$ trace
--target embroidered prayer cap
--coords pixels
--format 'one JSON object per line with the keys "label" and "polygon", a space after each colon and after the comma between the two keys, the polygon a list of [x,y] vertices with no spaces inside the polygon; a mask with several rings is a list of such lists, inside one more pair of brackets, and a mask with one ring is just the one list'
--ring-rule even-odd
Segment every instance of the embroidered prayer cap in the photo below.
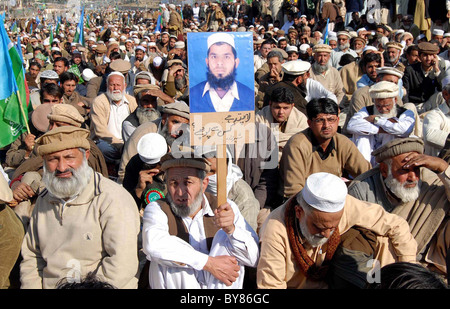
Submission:
{"label": "embroidered prayer cap", "polygon": [[82,76],[83,80],[88,81],[89,81],[93,78],[98,76],[92,71],[92,69],[87,68],[82,71]]}
{"label": "embroidered prayer cap", "polygon": [[424,143],[422,139],[415,137],[409,137],[407,138],[397,138],[385,144],[372,152],[372,156],[374,156],[377,163],[383,162],[385,160],[397,156],[401,154],[412,152],[416,152],[423,155],[424,149]]}
{"label": "embroidered prayer cap", "polygon": [[1,172],[0,175],[0,202],[11,202],[13,199],[13,195],[12,190],[11,190],[5,177]]}
{"label": "embroidered prayer cap", "polygon": [[440,29],[434,29],[432,33],[434,35],[442,36],[444,35],[444,31]]}
{"label": "embroidered prayer cap", "polygon": [[305,44],[300,45],[299,50],[300,53],[305,54],[306,54],[308,50],[311,46],[310,45],[305,43]]}
{"label": "embroidered prayer cap", "polygon": [[306,180],[305,186],[301,191],[303,198],[308,205],[320,211],[331,213],[338,212],[342,210],[345,204],[347,193],[347,187],[344,181],[339,177],[330,173],[321,172],[310,175]]}
{"label": "embroidered prayer cap", "polygon": [[90,144],[88,140],[89,134],[89,130],[84,129],[73,126],[62,126],[51,130],[46,133],[40,137],[36,141],[37,149],[37,153],[42,156],[56,152],[68,149],[77,148],[90,149]]}
{"label": "embroidered prayer cap", "polygon": [[432,54],[437,54],[439,51],[439,47],[429,42],[422,42],[418,44],[419,52],[419,53]]}
{"label": "embroidered prayer cap", "polygon": [[99,53],[106,53],[107,49],[106,45],[102,44],[98,44],[95,48],[95,51]]}
{"label": "embroidered prayer cap", "polygon": [[298,49],[297,46],[294,45],[290,45],[286,47],[286,51],[287,53],[294,52],[298,53]]}
{"label": "embroidered prayer cap", "polygon": [[292,60],[294,61],[289,61],[282,64],[282,68],[283,72],[292,75],[301,75],[309,71],[312,65],[308,62],[300,60]]}
{"label": "embroidered prayer cap", "polygon": [[39,131],[44,133],[48,130],[49,124],[48,116],[51,112],[52,106],[57,105],[61,105],[59,104],[45,103],[47,104],[41,104],[32,112],[31,119],[33,126]]}
{"label": "embroidered prayer cap", "polygon": [[381,74],[385,74],[394,75],[400,78],[402,78],[404,74],[403,73],[403,72],[393,67],[379,67],[381,68],[376,68],[377,76],[378,76]]}
{"label": "embroidered prayer cap", "polygon": [[159,90],[161,89],[159,86],[151,84],[138,84],[133,87],[134,96],[138,96],[136,95],[143,91],[155,90]]}
{"label": "embroidered prayer cap", "polygon": [[233,36],[229,34],[225,33],[218,32],[213,34],[208,37],[207,42],[208,50],[213,44],[220,43],[226,43],[235,48],[235,44]]}
{"label": "embroidered prayer cap", "polygon": [[204,157],[194,153],[193,148],[185,147],[180,149],[172,149],[172,151],[168,153],[161,158],[161,170],[164,171],[171,168],[176,167],[187,167],[196,168],[204,171],[208,173],[211,167],[211,163]]}
{"label": "embroidered prayer cap", "polygon": [[398,96],[399,92],[399,87],[395,83],[387,81],[381,81],[376,83],[369,88],[369,94],[372,99],[377,99],[392,98]]}
{"label": "embroidered prayer cap", "polygon": [[47,116],[48,120],[62,122],[69,124],[76,127],[80,127],[84,123],[84,119],[75,107],[71,105],[67,104],[52,104],[51,111]]}
{"label": "embroidered prayer cap", "polygon": [[167,152],[168,148],[167,143],[163,136],[158,133],[148,133],[142,137],[139,141],[137,145],[137,151],[140,158],[144,163],[150,164],[154,164],[159,163],[161,159]]}
{"label": "embroidered prayer cap", "polygon": [[390,48],[394,48],[401,51],[403,50],[403,45],[400,43],[391,41],[391,42],[386,43],[385,45],[385,49]]}
{"label": "embroidered prayer cap", "polygon": [[110,68],[114,71],[121,72],[119,73],[125,74],[131,69],[131,65],[129,61],[118,59],[116,60],[112,61],[110,65]]}
{"label": "embroidered prayer cap", "polygon": [[174,48],[179,49],[183,49],[185,48],[185,44],[184,41],[177,41],[174,46]]}
{"label": "embroidered prayer cap", "polygon": [[164,105],[161,112],[164,114],[175,115],[188,119],[190,118],[189,113],[189,107],[185,102],[181,101],[175,101],[177,102],[166,104]]}
{"label": "embroidered prayer cap", "polygon": [[313,48],[313,53],[317,53],[324,52],[331,53],[332,49],[328,44],[316,44]]}

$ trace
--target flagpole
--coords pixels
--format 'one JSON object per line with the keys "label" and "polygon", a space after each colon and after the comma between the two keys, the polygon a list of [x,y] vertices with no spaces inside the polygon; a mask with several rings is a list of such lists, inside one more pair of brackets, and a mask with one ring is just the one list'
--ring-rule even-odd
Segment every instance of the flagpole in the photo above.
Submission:
{"label": "flagpole", "polygon": [[22,115],[24,119],[26,125],[27,131],[29,134],[31,133],[30,130],[28,123],[28,119],[27,115],[26,115],[22,104],[21,97],[19,91],[20,90],[17,90],[17,94]]}

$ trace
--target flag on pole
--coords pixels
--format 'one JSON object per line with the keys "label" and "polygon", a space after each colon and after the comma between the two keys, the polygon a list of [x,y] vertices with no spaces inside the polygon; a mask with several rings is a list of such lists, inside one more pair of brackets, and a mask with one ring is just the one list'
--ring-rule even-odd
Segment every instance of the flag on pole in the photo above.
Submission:
{"label": "flag on pole", "polygon": [[161,11],[158,15],[157,22],[157,24],[155,28],[155,32],[157,31],[161,32],[161,20],[162,16],[161,15]]}
{"label": "flag on pole", "polygon": [[81,44],[83,46],[85,45],[84,34],[84,8],[83,6],[79,22],[77,28],[75,36],[73,40],[73,42]]}
{"label": "flag on pole", "polygon": [[49,43],[51,47],[52,44],[54,39],[53,30],[53,25],[50,25],[50,30]]}
{"label": "flag on pole", "polygon": [[61,21],[61,17],[59,15],[55,31],[56,36],[57,35],[59,35],[60,25]]}
{"label": "flag on pole", "polygon": [[324,44],[330,45],[329,44],[328,32],[329,24],[329,19],[328,17],[325,29],[324,37],[323,41],[324,39]]}
{"label": "flag on pole", "polygon": [[21,59],[20,55],[14,45],[10,40],[6,32],[3,16],[0,19],[0,73],[2,77],[2,82],[0,85],[0,133],[0,148],[8,145],[15,141],[20,135],[28,130],[28,113],[32,110],[32,106],[29,102],[29,93],[27,87],[24,68]]}

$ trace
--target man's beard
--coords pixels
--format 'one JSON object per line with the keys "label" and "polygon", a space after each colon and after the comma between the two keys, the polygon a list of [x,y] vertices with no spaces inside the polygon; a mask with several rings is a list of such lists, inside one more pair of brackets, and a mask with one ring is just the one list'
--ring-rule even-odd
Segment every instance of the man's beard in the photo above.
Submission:
{"label": "man's beard", "polygon": [[388,57],[388,61],[392,64],[396,64],[398,62],[399,58],[397,57]]}
{"label": "man's beard", "polygon": [[397,117],[397,109],[395,103],[392,109],[391,109],[389,113],[385,114],[380,113],[377,108],[374,108],[374,115],[377,115],[382,117],[385,118],[389,119],[390,118]]}
{"label": "man's beard", "polygon": [[339,44],[338,47],[340,51],[342,51],[347,49],[351,46],[350,45],[349,43],[344,43],[346,44]]}
{"label": "man's beard", "polygon": [[95,59],[95,63],[98,65],[102,65],[103,63],[103,56],[96,56]]}
{"label": "man's beard", "polygon": [[[303,236],[308,243],[313,247],[318,247],[324,245],[328,240],[328,238],[323,236],[319,234],[314,235],[310,233],[307,227],[306,218],[306,216],[303,216],[300,222],[299,221],[300,230]],[[330,234],[330,237],[333,232],[333,230]]]}
{"label": "man's beard", "polygon": [[[69,199],[74,197],[80,193],[86,187],[90,180],[91,176],[93,172],[92,168],[88,164],[86,159],[84,156],[82,164],[78,169],[69,168],[65,171],[61,172],[55,171],[50,173],[47,169],[44,161],[43,168],[43,177],[42,179],[48,191],[54,196],[61,199]],[[68,178],[60,178],[55,175],[66,172],[68,171],[72,172],[72,176]]]}
{"label": "man's beard", "polygon": [[[417,200],[419,196],[420,192],[421,180],[417,180],[412,182],[406,180],[404,184],[399,182],[396,178],[393,177],[390,164],[388,164],[388,175],[384,181],[385,185],[389,188],[392,193],[404,203],[406,203]],[[416,185],[411,188],[407,188],[406,185],[410,185],[414,183]]]}
{"label": "man's beard", "polygon": [[312,64],[314,71],[320,74],[324,73],[325,72],[329,69],[329,64],[327,63],[324,65],[320,65],[320,64],[315,62],[315,63]]}
{"label": "man's beard", "polygon": [[110,99],[114,102],[117,102],[122,100],[124,96],[124,92],[123,92],[119,90],[115,90],[111,91],[108,89],[106,93],[109,99]]}
{"label": "man's beard", "polygon": [[188,206],[187,203],[180,204],[176,204],[173,200],[170,194],[171,193],[167,194],[167,199],[171,208],[171,209],[175,215],[181,218],[189,217],[190,216],[196,213],[202,205],[203,199],[203,185],[201,185],[201,188],[198,194],[195,198],[191,206]]}
{"label": "man's beard", "polygon": [[[177,128],[176,136],[172,136],[171,132],[169,132],[168,125],[167,121],[161,128],[159,132],[158,133],[162,135],[165,139],[168,145],[171,147],[186,145],[190,145],[190,139],[189,124],[181,124],[181,126]],[[175,141],[176,141],[176,145],[173,145]]]}
{"label": "man's beard", "polygon": [[402,26],[404,30],[409,30],[410,29],[412,24],[407,25],[403,23],[402,22]]}
{"label": "man's beard", "polygon": [[181,91],[181,90],[185,89],[185,88],[187,84],[187,80],[186,76],[182,76],[184,77],[179,77],[174,80],[175,86],[176,89]]}
{"label": "man's beard", "polygon": [[210,72],[208,67],[207,74],[207,79],[211,87],[215,89],[228,89],[231,87],[235,80],[236,73],[236,69],[234,68],[232,72],[226,76],[217,78]]}
{"label": "man's beard", "polygon": [[153,108],[144,108],[140,106],[138,106],[136,110],[136,117],[138,118],[139,124],[142,124],[148,122],[153,121],[159,118],[161,116],[160,115],[159,111]]}

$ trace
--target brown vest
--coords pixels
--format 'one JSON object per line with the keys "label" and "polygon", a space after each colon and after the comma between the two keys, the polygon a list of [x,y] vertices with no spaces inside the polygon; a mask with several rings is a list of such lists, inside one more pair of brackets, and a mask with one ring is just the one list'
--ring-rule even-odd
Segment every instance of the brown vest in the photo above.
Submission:
{"label": "brown vest", "polygon": [[[189,243],[189,234],[186,227],[183,222],[181,218],[175,215],[172,211],[166,199],[160,199],[156,201],[159,205],[168,218],[169,234],[180,238]],[[212,248],[211,247],[213,238],[216,233],[219,229],[213,222],[213,216],[205,215],[203,218],[205,232],[208,249]],[[217,207],[217,197],[207,192],[205,194],[213,212]]]}

